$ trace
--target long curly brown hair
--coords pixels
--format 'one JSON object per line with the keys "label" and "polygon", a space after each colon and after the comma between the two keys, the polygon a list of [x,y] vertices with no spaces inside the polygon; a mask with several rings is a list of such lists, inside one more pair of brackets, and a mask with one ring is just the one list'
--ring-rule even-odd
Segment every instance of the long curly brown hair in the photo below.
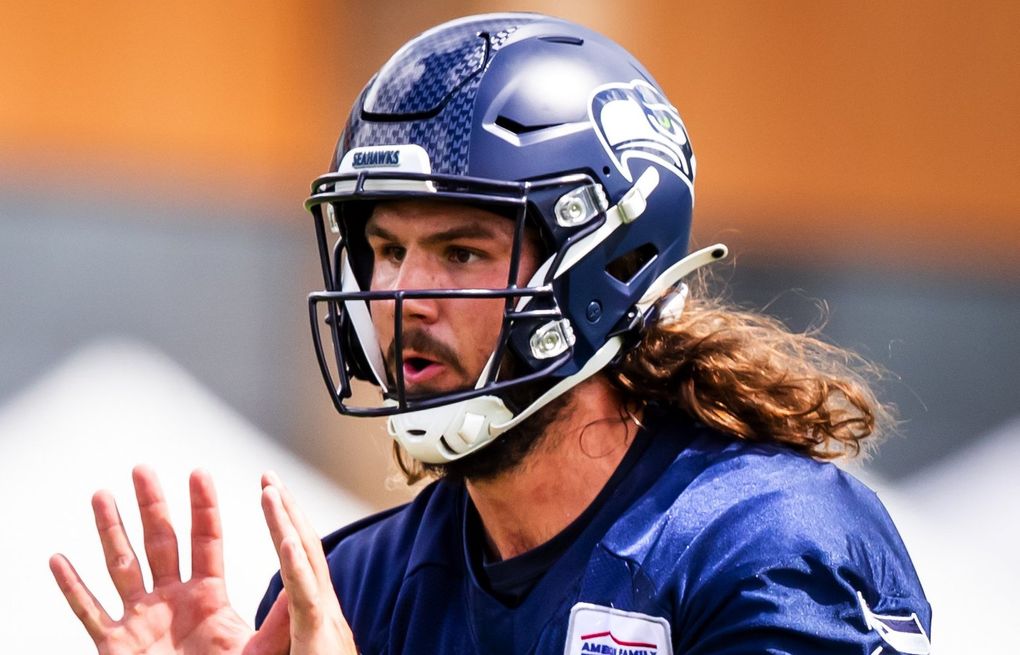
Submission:
{"label": "long curly brown hair", "polygon": [[[680,317],[649,327],[635,347],[616,364],[602,373],[621,391],[627,407],[639,407],[651,401],[674,408],[719,431],[747,441],[778,443],[817,459],[828,460],[867,454],[879,436],[895,429],[894,409],[878,400],[871,385],[884,374],[883,369],[848,350],[819,339],[820,327],[794,333],[780,321],[763,313],[741,309],[707,290],[707,280],[699,277]],[[442,467],[422,465],[410,458],[394,441],[394,457],[408,485],[427,477],[442,476]]]}
{"label": "long curly brown hair", "polygon": [[793,333],[782,322],[765,314],[739,309],[718,297],[691,295],[681,316],[673,322],[655,324],[609,374],[611,380],[633,401],[655,401],[678,409],[710,427],[747,441],[779,443],[815,458],[826,460],[869,453],[876,436],[892,431],[895,425],[893,408],[878,401],[871,385],[884,374],[881,368],[847,350],[819,339],[819,328]]}

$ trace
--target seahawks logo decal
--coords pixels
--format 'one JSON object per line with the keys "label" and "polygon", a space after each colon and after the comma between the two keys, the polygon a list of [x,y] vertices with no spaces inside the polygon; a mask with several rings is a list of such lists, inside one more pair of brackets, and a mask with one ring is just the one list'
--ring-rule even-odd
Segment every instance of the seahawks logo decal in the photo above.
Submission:
{"label": "seahawks logo decal", "polygon": [[904,655],[929,655],[931,651],[930,641],[916,613],[903,616],[875,614],[867,604],[862,594],[857,592],[858,600],[868,628],[878,634],[884,644],[871,653],[877,655],[898,653]]}
{"label": "seahawks logo decal", "polygon": [[628,84],[612,84],[596,88],[589,104],[589,117],[604,147],[620,173],[630,182],[635,178],[629,163],[634,158],[655,161],[693,186],[696,164],[684,124],[677,111],[660,92],[645,80],[635,80]]}

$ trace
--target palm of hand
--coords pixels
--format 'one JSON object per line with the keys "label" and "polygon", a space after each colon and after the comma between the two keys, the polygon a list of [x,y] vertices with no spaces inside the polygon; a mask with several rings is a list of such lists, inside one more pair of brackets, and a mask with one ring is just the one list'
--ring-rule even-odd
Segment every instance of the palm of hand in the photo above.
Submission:
{"label": "palm of hand", "polygon": [[154,472],[140,467],[134,471],[134,484],[142,522],[145,551],[152,574],[153,588],[146,590],[139,561],[128,539],[114,499],[108,492],[99,492],[92,498],[96,523],[111,579],[123,602],[124,614],[120,620],[113,620],[95,598],[63,555],[54,555],[50,561],[51,569],[69,604],[103,655],[151,654],[194,655],[264,655],[287,652],[289,639],[286,603],[276,603],[262,631],[254,632],[229,604],[225,589],[221,523],[211,479],[198,471],[191,477],[191,544],[192,576],[187,582],[181,580],[177,537],[169,518],[168,509]]}
{"label": "palm of hand", "polygon": [[124,655],[142,652],[158,655],[164,653],[224,655],[244,652],[246,646],[254,634],[252,630],[228,603],[222,580],[208,578],[172,583],[155,590],[126,605],[123,618],[108,625],[104,641],[98,644],[98,652],[104,655]]}

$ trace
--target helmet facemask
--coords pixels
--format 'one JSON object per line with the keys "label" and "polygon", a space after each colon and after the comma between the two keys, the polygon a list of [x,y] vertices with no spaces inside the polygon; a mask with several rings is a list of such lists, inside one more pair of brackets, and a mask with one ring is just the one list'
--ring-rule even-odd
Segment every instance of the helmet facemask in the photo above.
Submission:
{"label": "helmet facemask", "polygon": [[[308,204],[315,221],[327,291],[310,294],[309,302],[316,353],[336,407],[342,413],[360,416],[387,416],[416,413],[466,403],[475,410],[467,419],[473,430],[489,433],[495,418],[504,424],[551,385],[552,374],[570,360],[572,339],[552,291],[550,260],[527,285],[519,285],[522,252],[538,242],[527,219],[529,198],[565,183],[581,182],[579,175],[535,184],[498,184],[497,194],[484,183],[465,185],[464,179],[446,180],[441,176],[405,176],[363,172],[357,176],[327,175],[319,179]],[[364,229],[373,204],[396,199],[420,198],[469,203],[501,215],[492,219],[510,221],[513,235],[505,277],[498,286],[483,288],[433,288],[371,289],[372,261]],[[413,362],[405,361],[404,354],[418,339],[414,327],[405,324],[406,304],[421,301],[448,302],[467,299],[488,305],[483,311],[489,311],[494,300],[501,304],[500,326],[485,364],[471,384],[456,389],[418,394],[408,387],[404,373]],[[373,406],[357,405],[351,400],[353,378],[365,379],[380,387],[381,403]],[[385,302],[393,318],[392,339],[380,339],[372,313],[378,313]],[[468,444],[455,444],[449,450],[451,460]],[[399,193],[394,187],[400,182],[412,185]],[[327,357],[325,343],[333,344],[333,357]],[[373,191],[373,186],[388,186],[387,191]],[[411,430],[429,432],[428,427]]]}

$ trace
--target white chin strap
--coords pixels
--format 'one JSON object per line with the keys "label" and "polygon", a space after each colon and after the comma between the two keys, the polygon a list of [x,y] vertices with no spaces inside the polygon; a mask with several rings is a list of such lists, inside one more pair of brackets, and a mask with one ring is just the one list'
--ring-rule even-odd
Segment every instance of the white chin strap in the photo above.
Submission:
{"label": "white chin strap", "polygon": [[[393,415],[388,420],[388,432],[417,460],[427,463],[444,463],[461,458],[481,448],[532,415],[553,400],[602,369],[619,353],[624,342],[619,336],[609,339],[578,372],[561,380],[515,416],[496,396],[483,396],[434,408]],[[686,295],[686,286],[680,282],[687,275],[704,265],[724,258],[729,253],[725,245],[717,244],[692,253],[663,272],[652,284],[635,307],[643,317],[660,299],[669,296],[660,310],[660,320],[673,322],[679,318]],[[392,406],[395,401],[386,401]]]}

